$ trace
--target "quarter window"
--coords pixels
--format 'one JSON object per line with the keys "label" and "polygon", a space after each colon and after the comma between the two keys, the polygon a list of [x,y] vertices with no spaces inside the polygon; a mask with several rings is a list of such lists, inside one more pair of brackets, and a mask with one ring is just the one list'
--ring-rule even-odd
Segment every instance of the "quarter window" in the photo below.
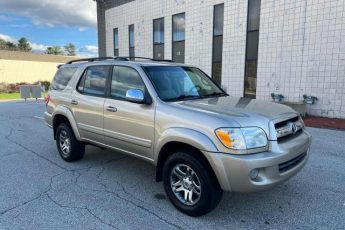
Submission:
{"label": "quarter window", "polygon": [[82,93],[97,96],[103,96],[105,95],[105,91],[107,79],[109,74],[110,68],[109,66],[92,66],[94,67],[89,67],[85,72],[83,76],[78,85],[78,91]]}
{"label": "quarter window", "polygon": [[129,67],[123,66],[114,66],[113,71],[111,86],[111,96],[118,99],[124,99],[126,98],[126,94],[129,89],[139,89],[143,91],[144,93],[145,89],[145,86],[138,72],[134,69]]}
{"label": "quarter window", "polygon": [[64,90],[73,76],[77,69],[76,67],[61,67],[57,72],[53,80],[50,88],[53,90]]}

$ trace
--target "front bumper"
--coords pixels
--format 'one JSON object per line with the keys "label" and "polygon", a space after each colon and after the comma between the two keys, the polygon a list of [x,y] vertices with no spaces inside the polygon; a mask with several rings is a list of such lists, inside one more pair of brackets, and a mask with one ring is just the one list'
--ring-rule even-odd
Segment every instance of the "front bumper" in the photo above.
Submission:
{"label": "front bumper", "polygon": [[[276,141],[270,141],[270,151],[247,155],[234,155],[226,153],[216,153],[203,151],[204,154],[209,161],[216,175],[221,187],[224,191],[245,192],[255,192],[269,189],[287,180],[293,176],[303,168],[307,161],[309,156],[309,150],[311,142],[311,136],[308,132],[304,131],[297,136],[290,140],[279,143]],[[252,169],[258,169],[259,171],[258,175],[255,179],[251,179],[249,175]]]}

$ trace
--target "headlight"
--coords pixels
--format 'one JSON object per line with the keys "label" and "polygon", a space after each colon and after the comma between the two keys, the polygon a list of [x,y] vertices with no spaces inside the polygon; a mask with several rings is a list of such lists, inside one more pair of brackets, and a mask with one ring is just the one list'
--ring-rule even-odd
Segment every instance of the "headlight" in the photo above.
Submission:
{"label": "headlight", "polygon": [[268,141],[267,138],[266,133],[260,128],[255,127],[252,127],[248,128],[221,128],[216,130],[215,132],[217,136],[224,146],[231,149],[240,150],[250,149],[263,147],[267,146]]}

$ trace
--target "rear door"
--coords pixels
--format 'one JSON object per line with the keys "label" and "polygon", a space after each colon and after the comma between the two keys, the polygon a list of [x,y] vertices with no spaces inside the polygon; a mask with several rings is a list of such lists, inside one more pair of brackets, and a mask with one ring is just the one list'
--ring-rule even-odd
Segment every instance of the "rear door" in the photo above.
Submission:
{"label": "rear door", "polygon": [[103,143],[104,140],[103,135],[103,109],[105,98],[106,86],[109,78],[111,67],[109,66],[89,66],[84,72],[78,83],[77,88],[73,94],[71,94],[70,103],[71,103],[72,111],[78,126],[80,133],[82,139],[89,140],[96,142]]}
{"label": "rear door", "polygon": [[134,68],[126,66],[114,66],[111,80],[109,98],[106,99],[104,105],[104,127],[105,143],[115,148],[150,161],[152,159],[154,135],[154,105],[147,105],[130,102],[126,100],[126,92],[130,89],[139,89],[145,92],[146,88],[144,83],[139,73]]}

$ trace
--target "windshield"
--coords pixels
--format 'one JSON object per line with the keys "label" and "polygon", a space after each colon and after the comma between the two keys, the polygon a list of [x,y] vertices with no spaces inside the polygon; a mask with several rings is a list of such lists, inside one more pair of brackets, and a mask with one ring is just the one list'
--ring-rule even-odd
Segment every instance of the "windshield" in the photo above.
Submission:
{"label": "windshield", "polygon": [[151,66],[147,67],[143,67],[146,71],[148,75],[160,98],[164,101],[174,101],[190,99],[195,99],[209,97],[226,96],[227,94],[221,89],[205,74],[200,70],[196,68],[190,67],[166,66]]}

